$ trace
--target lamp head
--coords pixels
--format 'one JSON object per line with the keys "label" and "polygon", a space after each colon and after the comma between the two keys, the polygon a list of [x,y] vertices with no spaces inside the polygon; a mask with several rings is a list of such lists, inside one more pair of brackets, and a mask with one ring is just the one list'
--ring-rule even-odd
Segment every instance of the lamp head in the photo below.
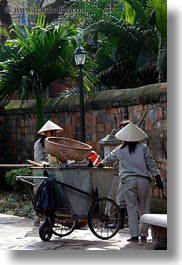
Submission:
{"label": "lamp head", "polygon": [[79,47],[75,50],[74,54],[75,62],[77,66],[83,66],[85,62],[86,56],[86,51],[83,49],[85,48]]}

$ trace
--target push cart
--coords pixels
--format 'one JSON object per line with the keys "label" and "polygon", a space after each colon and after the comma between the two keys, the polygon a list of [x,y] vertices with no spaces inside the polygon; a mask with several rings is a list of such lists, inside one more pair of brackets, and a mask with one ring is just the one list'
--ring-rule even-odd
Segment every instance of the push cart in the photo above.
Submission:
{"label": "push cart", "polygon": [[[117,171],[113,169],[85,169],[79,168],[71,169],[49,168],[32,168],[33,176],[17,176],[16,179],[24,182],[29,185],[34,185],[37,192],[38,192],[38,188],[42,182],[50,182],[53,187],[54,199],[56,196],[56,207],[54,212],[47,211],[47,213],[42,215],[45,220],[39,228],[39,236],[44,241],[49,241],[53,234],[60,237],[64,237],[72,233],[76,228],[79,220],[87,220],[87,224],[92,233],[97,237],[103,240],[107,240],[116,235],[120,228],[121,219],[119,207],[116,203],[110,196],[110,191],[114,177],[118,175]],[[111,223],[115,223],[116,227],[113,229],[109,228]]]}

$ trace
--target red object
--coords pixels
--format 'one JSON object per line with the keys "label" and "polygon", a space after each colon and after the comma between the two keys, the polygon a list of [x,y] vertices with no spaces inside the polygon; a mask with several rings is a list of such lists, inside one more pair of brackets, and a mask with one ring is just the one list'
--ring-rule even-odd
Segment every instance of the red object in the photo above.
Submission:
{"label": "red object", "polygon": [[90,158],[92,162],[93,165],[98,165],[101,161],[100,157],[95,151],[91,151],[91,152],[88,158]]}

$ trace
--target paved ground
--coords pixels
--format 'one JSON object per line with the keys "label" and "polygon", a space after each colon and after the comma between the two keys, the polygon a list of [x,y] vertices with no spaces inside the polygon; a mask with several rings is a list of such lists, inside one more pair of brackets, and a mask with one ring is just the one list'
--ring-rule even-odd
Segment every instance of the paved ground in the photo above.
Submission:
{"label": "paved ground", "polygon": [[154,246],[150,235],[147,243],[128,243],[127,240],[130,236],[128,227],[122,230],[116,235],[112,238],[108,240],[102,240],[93,235],[89,228],[76,229],[69,235],[65,237],[60,238],[53,235],[50,241],[46,242],[42,241],[39,236],[39,227],[33,227],[33,220],[25,218],[3,214],[0,214],[0,249],[3,250],[61,250],[67,249],[95,250],[121,250],[125,249],[138,250],[152,250]]}

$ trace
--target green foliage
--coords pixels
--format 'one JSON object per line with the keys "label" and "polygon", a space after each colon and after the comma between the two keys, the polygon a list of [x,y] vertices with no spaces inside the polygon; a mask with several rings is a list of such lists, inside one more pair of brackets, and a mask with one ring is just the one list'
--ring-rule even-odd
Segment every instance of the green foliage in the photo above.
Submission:
{"label": "green foliage", "polygon": [[2,38],[2,36],[6,38],[9,36],[7,31],[5,30],[7,29],[2,29],[1,27],[0,31],[0,35]]}
{"label": "green foliage", "polygon": [[0,100],[5,98],[10,99],[16,90],[18,92],[19,98],[23,100],[27,100],[32,97],[36,98],[37,125],[37,129],[40,129],[44,122],[43,109],[44,101],[43,96],[43,92],[49,84],[57,79],[63,79],[67,77],[71,77],[73,67],[73,54],[76,43],[75,37],[77,34],[76,26],[66,24],[61,26],[53,24],[49,25],[46,22],[45,16],[39,15],[36,26],[30,29],[24,26],[24,32],[17,24],[13,24],[11,31],[15,34],[15,39],[6,41],[0,52],[1,58],[4,60],[0,62]]}
{"label": "green foliage", "polygon": [[146,13],[150,15],[150,14],[154,13],[155,15],[156,26],[158,29],[163,38],[166,39],[167,37],[167,4],[167,0],[148,0],[146,4],[147,5],[146,12]]}
{"label": "green foliage", "polygon": [[16,195],[18,194],[12,193],[2,193],[0,197],[0,213],[4,213],[7,214],[20,216],[22,217],[33,218],[34,214],[33,206],[31,201],[28,195],[26,194]]}
{"label": "green foliage", "polygon": [[19,181],[16,180],[16,176],[30,175],[31,177],[32,173],[31,169],[27,168],[20,168],[18,169],[13,169],[11,170],[6,172],[5,180],[7,184],[11,186],[13,190],[18,192],[22,192],[22,190],[25,190],[25,185]]}
{"label": "green foliage", "polygon": [[[32,96],[38,97],[36,105],[39,105],[37,112],[39,127],[43,124],[43,92],[51,82],[57,79],[63,79],[70,77],[75,88],[78,78],[78,72],[75,66],[73,55],[75,49],[78,44],[84,47],[87,52],[87,58],[84,67],[84,86],[86,94],[91,92],[100,79],[99,86],[105,88],[129,88],[160,82],[166,82],[167,78],[167,0],[122,0],[116,1],[104,0],[91,1],[73,0],[64,2],[69,11],[62,19],[57,18],[57,24],[53,23],[49,25],[45,16],[39,16],[36,26],[31,29],[24,27],[24,32],[18,25],[14,24],[12,28],[12,33],[17,37],[13,40],[7,41],[0,52],[1,63],[0,61],[0,98],[11,98],[15,90],[18,90],[18,94],[21,99],[28,99]],[[55,0],[55,4],[59,2]]]}
{"label": "green foliage", "polygon": [[1,98],[12,95],[12,94],[16,89],[19,93],[19,97],[23,100],[29,98],[30,94],[34,96],[46,89],[51,82],[59,78],[63,79],[70,76],[71,71],[73,67],[72,62],[74,48],[72,42],[75,42],[74,36],[78,33],[74,25],[70,26],[66,25],[62,26],[58,26],[53,24],[47,25],[44,20],[39,18],[38,23],[31,31],[26,27],[24,27],[25,33],[17,24],[13,24],[12,30],[17,38],[7,41],[6,42],[2,49],[2,54],[6,54],[7,59],[0,64],[3,69],[1,73],[0,85],[1,89]]}
{"label": "green foliage", "polygon": [[84,39],[87,44],[86,49],[90,55],[96,60],[97,66],[95,69],[100,79],[100,85],[104,87],[115,88],[124,88],[140,86],[160,82],[165,82],[167,78],[167,9],[166,0],[121,0],[116,2],[104,1],[84,1],[76,0],[69,2],[74,12],[74,16],[67,19],[74,20],[76,18],[84,34]]}
{"label": "green foliage", "polygon": [[[11,30],[15,35],[15,39],[11,40],[7,40],[0,51],[0,56],[1,60],[0,65],[0,100],[5,98],[10,99],[16,90],[18,92],[18,96],[23,101],[33,97],[36,98],[37,130],[43,125],[44,121],[43,111],[44,103],[43,93],[50,83],[58,79],[63,80],[67,78],[72,78],[73,82],[78,80],[78,71],[76,67],[73,54],[81,38],[75,23],[55,24],[53,23],[49,25],[46,20],[45,16],[39,15],[36,26],[30,29],[24,25],[24,31],[18,24],[14,23]],[[84,77],[84,86],[87,92],[93,89],[96,78],[94,78],[90,67],[94,67],[88,56],[86,69],[88,70]]]}

